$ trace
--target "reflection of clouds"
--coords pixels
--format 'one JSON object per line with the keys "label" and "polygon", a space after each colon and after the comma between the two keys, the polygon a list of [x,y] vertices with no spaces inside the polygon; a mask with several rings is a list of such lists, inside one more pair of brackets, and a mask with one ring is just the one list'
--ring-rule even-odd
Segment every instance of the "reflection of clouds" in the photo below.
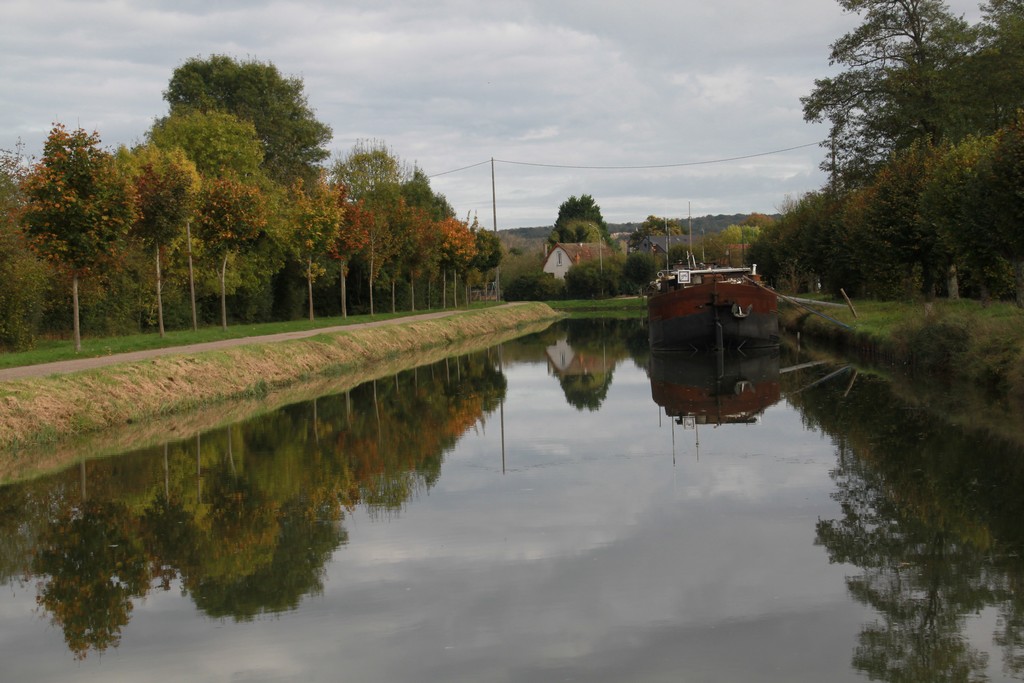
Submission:
{"label": "reflection of clouds", "polygon": [[[370,518],[362,507],[343,520],[350,539],[327,566],[323,595],[303,597],[299,610],[238,624],[204,618],[173,588],[138,603],[120,648],[77,666],[75,681],[141,680],[218,680],[389,681],[652,680],[668,671],[703,671],[709,680],[764,680],[769,670],[785,681],[825,671],[813,680],[837,680],[835,662],[847,663],[865,609],[847,600],[843,566],[830,566],[821,549],[813,545],[815,520],[837,515],[828,470],[835,463],[831,444],[803,430],[798,415],[783,403],[767,411],[760,425],[701,429],[701,459],[696,458],[690,432],[675,428],[677,458],[673,467],[670,420],[661,420],[644,371],[624,362],[599,413],[581,414],[570,406],[543,364],[508,368],[509,390],[504,408],[506,471],[502,474],[500,421],[492,414],[483,429],[468,431],[446,456],[437,485],[416,495],[396,516]],[[32,609],[31,590],[25,590],[26,599],[12,605],[0,600],[0,649],[25,653],[14,663],[0,662],[4,680],[63,680],[67,662],[38,655],[59,648],[60,634],[40,619],[36,629],[23,629],[21,609]]]}
{"label": "reflection of clouds", "polygon": [[[463,662],[468,671],[502,671],[494,680],[515,680],[523,662],[575,671],[609,651],[642,651],[666,632],[677,631],[699,636],[717,628],[739,632],[742,624],[799,623],[797,615],[845,606],[841,567],[829,569],[812,541],[814,520],[832,508],[800,508],[805,498],[827,499],[831,450],[811,434],[779,447],[758,434],[761,425],[724,428],[707,438],[709,455],[672,464],[667,452],[668,426],[658,429],[646,381],[616,382],[601,413],[614,415],[609,429],[578,428],[563,401],[536,402],[557,390],[519,390],[528,375],[514,373],[505,410],[506,442],[513,444],[509,474],[500,475],[499,430],[462,441],[447,461],[439,485],[395,521],[375,525],[358,516],[350,522],[350,545],[338,553],[328,581],[326,599],[363,604],[375,595],[384,602],[374,609],[374,632],[410,660],[435,661],[442,652],[441,677],[449,677],[449,660]],[[788,409],[779,407],[766,417],[767,424],[792,422]],[[795,448],[808,456],[798,464],[779,464]],[[816,623],[817,633],[802,633],[809,641],[822,640],[829,626]],[[762,628],[748,628],[747,640],[766,637]],[[651,430],[621,429],[622,424],[655,425]],[[389,675],[406,676],[399,662]],[[382,597],[381,580],[394,592]]]}

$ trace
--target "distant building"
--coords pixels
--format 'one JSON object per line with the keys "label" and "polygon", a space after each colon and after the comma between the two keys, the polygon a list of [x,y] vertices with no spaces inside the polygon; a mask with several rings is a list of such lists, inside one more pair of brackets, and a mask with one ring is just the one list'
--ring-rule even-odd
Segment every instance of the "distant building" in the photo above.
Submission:
{"label": "distant building", "polygon": [[672,247],[681,245],[685,247],[690,245],[690,236],[686,235],[650,235],[644,237],[634,251],[637,252],[652,254],[657,259],[659,256],[663,260],[666,254]]}
{"label": "distant building", "polygon": [[564,244],[557,242],[546,256],[543,267],[543,271],[550,274],[559,279],[564,279],[567,272],[573,265],[589,261],[595,261],[605,258],[610,258],[614,252],[611,248],[602,243]]}

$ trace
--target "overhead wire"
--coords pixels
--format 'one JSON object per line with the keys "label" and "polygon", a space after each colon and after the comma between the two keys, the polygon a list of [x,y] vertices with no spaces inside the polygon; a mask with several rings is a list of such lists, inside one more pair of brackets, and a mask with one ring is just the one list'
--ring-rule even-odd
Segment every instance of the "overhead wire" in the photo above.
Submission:
{"label": "overhead wire", "polygon": [[490,159],[466,166],[430,175],[427,177],[432,178],[474,168],[491,162],[504,164],[548,168],[579,170],[635,170],[677,168],[725,163],[784,153],[814,146],[818,146],[822,143],[819,141],[781,149],[732,157],[710,160],[664,164],[636,165],[573,165],[494,159]]}

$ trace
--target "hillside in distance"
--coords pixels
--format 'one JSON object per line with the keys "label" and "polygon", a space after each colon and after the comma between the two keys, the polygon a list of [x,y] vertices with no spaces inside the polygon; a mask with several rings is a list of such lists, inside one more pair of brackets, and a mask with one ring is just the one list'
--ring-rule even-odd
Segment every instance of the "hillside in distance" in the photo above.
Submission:
{"label": "hillside in distance", "polygon": [[[721,214],[692,217],[693,234],[696,236],[717,233],[732,225],[738,224],[747,218],[750,214],[736,214],[728,215]],[[554,226],[525,227],[499,230],[499,235],[505,243],[520,244],[546,241],[553,227]],[[630,222],[628,223],[608,224],[610,234],[632,232],[640,226],[642,222]],[[688,219],[686,217],[674,219],[687,226]],[[771,216],[777,219],[778,215]]]}

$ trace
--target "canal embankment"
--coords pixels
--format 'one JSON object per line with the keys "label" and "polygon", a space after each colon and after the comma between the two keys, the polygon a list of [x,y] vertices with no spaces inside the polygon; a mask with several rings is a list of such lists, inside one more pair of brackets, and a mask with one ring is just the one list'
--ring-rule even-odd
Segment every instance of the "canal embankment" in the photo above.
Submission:
{"label": "canal embankment", "polygon": [[1015,400],[1024,400],[1024,312],[1009,303],[982,304],[978,302],[937,300],[933,302],[908,303],[886,302],[858,302],[847,308],[827,308],[827,314],[832,320],[812,314],[805,307],[781,303],[780,308],[781,325],[789,332],[824,343],[847,355],[853,355],[872,363],[898,366],[915,375],[927,375],[961,383],[968,383],[995,396],[1003,396]]}
{"label": "canal embankment", "polygon": [[287,341],[262,343],[259,338],[196,352],[183,348],[174,353],[67,373],[0,381],[0,481],[56,467],[86,448],[91,457],[143,446],[178,435],[184,436],[323,393],[344,391],[358,384],[454,354],[481,349],[544,327],[561,315],[543,303],[529,303],[460,312],[440,318],[396,319],[385,325],[340,330]]}

